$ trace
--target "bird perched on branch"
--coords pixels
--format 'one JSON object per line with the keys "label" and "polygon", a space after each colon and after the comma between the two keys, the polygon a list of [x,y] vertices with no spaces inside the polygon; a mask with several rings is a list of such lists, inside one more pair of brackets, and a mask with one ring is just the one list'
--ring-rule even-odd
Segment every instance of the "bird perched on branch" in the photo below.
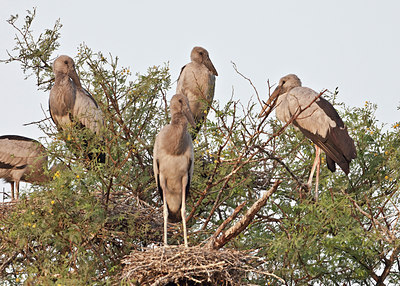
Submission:
{"label": "bird perched on branch", "polygon": [[347,176],[350,170],[349,166],[352,159],[356,159],[356,150],[353,139],[349,135],[346,127],[334,107],[325,99],[316,92],[309,88],[303,87],[299,78],[295,74],[290,74],[281,78],[278,85],[264,106],[262,111],[260,117],[267,116],[271,111],[274,106],[276,106],[276,117],[283,122],[287,123],[293,120],[293,125],[299,129],[308,138],[315,144],[316,150],[316,156],[308,182],[310,186],[315,168],[317,168],[316,197],[317,195],[319,174],[320,158],[320,147],[326,154],[326,160],[328,169],[335,172],[337,163]]}
{"label": "bird perched on branch", "polygon": [[[15,135],[5,135],[0,137],[0,178],[11,184],[11,199],[14,200],[19,198],[19,185],[20,181],[31,183],[40,183],[49,181],[56,170],[58,166],[53,166],[50,171],[47,170],[48,166],[48,157],[44,146],[35,140],[26,137]],[[14,188],[16,192],[14,194]]]}
{"label": "bird perched on branch", "polygon": [[206,119],[207,114],[211,106],[214,97],[215,83],[215,76],[219,76],[209,57],[208,51],[201,47],[194,47],[191,52],[191,62],[182,67],[180,75],[178,79],[176,93],[185,95],[188,98],[191,110],[193,114],[196,125],[194,132],[192,134],[192,139],[196,138],[197,135],[203,124]]}
{"label": "bird perched on branch", "polygon": [[185,246],[187,247],[186,213],[185,202],[188,195],[191,180],[193,172],[194,160],[193,146],[191,137],[187,130],[187,122],[194,126],[195,124],[190,108],[188,99],[183,95],[177,94],[172,97],[170,104],[171,120],[170,124],[163,127],[155,139],[153,154],[153,168],[158,189],[163,200],[164,232],[164,244],[167,245],[167,221],[178,222],[182,220]]}
{"label": "bird perched on branch", "polygon": [[[82,128],[86,128],[92,131],[94,134],[99,135],[104,123],[104,117],[102,112],[97,103],[90,93],[82,87],[80,80],[75,69],[75,65],[73,59],[66,55],[62,55],[55,60],[53,66],[53,70],[55,77],[55,83],[50,92],[49,105],[50,113],[53,120],[59,130],[63,130],[69,128],[73,125],[76,124]],[[92,152],[88,152],[88,156],[91,160],[95,156],[99,162],[104,163],[105,161],[105,153],[95,154]],[[85,145],[89,144],[86,140]]]}

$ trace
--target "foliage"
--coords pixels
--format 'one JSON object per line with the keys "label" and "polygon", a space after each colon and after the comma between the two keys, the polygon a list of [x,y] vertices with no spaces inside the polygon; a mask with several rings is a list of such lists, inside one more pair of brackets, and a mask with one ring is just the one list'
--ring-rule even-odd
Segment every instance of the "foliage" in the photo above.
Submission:
{"label": "foliage", "polygon": [[[398,200],[400,150],[399,123],[389,126],[381,125],[374,115],[377,106],[367,102],[363,108],[349,108],[339,102],[335,104],[355,141],[359,156],[351,163],[351,172],[348,177],[340,170],[332,174],[325,166],[321,168],[318,202],[304,188],[313,159],[313,146],[301,133],[271,118],[258,118],[260,106],[251,100],[244,106],[233,98],[224,106],[220,106],[218,100],[214,101],[206,123],[195,142],[195,168],[187,207],[190,245],[204,243],[241,203],[247,202],[242,213],[277,180],[283,181],[262,210],[258,213],[248,229],[229,242],[226,247],[252,251],[263,261],[262,268],[284,279],[287,285],[331,285],[400,283],[399,257]],[[24,283],[42,285],[80,285],[117,283],[122,270],[121,259],[133,251],[161,241],[162,224],[159,199],[152,172],[152,148],[155,136],[162,126],[169,121],[166,92],[172,87],[167,65],[150,67],[145,74],[133,74],[129,67],[120,67],[118,58],[95,51],[82,44],[74,58],[83,85],[96,99],[106,118],[106,126],[101,136],[84,148],[83,140],[93,135],[73,127],[60,133],[49,119],[38,124],[45,135],[43,139],[53,162],[67,166],[53,175],[53,180],[46,184],[33,186],[11,212],[0,217],[0,277],[10,285]],[[19,62],[25,75],[34,75],[37,79],[38,88],[48,92],[53,82],[51,67],[58,44],[61,25],[58,20],[54,27],[44,31],[37,39],[32,35],[31,26],[35,16],[35,11],[28,13],[21,28],[17,26],[17,16],[12,16],[9,22],[17,31],[16,46],[5,63]],[[84,157],[85,148],[107,153],[107,164],[94,163]],[[280,284],[278,280],[253,273],[243,282],[264,285],[270,282]],[[174,226],[171,243],[182,243],[179,226]],[[336,101],[337,92],[323,95],[332,102]]]}

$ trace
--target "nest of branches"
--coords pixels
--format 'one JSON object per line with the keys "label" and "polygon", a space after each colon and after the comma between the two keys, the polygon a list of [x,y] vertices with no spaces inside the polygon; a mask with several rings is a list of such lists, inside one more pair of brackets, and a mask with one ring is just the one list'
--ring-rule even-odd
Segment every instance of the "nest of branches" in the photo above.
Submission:
{"label": "nest of branches", "polygon": [[253,256],[246,252],[229,249],[216,250],[208,247],[202,247],[198,246],[185,248],[183,245],[152,248],[147,248],[142,251],[134,251],[123,259],[124,268],[121,276],[122,280],[130,285],[150,285],[152,286],[161,285],[244,285],[248,273],[252,272],[261,273],[256,269],[260,262],[257,257]]}
{"label": "nest of branches", "polygon": [[119,232],[123,237],[129,227],[132,236],[130,237],[141,243],[142,247],[152,243],[157,243],[162,240],[163,222],[163,215],[159,208],[150,205],[134,196],[130,195],[125,192],[116,192],[111,195],[107,203],[108,220],[105,226],[107,230],[114,232]]}
{"label": "nest of branches", "polygon": [[11,212],[13,209],[16,203],[15,201],[11,202],[4,202],[0,203],[0,218],[7,216],[7,214]]}

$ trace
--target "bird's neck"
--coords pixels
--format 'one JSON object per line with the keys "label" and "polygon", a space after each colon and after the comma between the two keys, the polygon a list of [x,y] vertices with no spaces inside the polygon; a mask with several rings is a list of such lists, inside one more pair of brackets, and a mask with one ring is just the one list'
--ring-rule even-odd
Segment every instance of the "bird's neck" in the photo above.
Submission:
{"label": "bird's neck", "polygon": [[181,113],[177,113],[177,114],[172,115],[171,122],[170,124],[174,126],[175,129],[180,130],[184,133],[187,131],[187,120],[185,116]]}
{"label": "bird's neck", "polygon": [[64,73],[59,72],[55,74],[55,85],[59,85],[68,83],[69,81],[69,76]]}
{"label": "bird's neck", "polygon": [[187,121],[186,117],[182,114],[178,114],[174,116],[173,115],[170,124],[173,128],[172,129],[174,133],[175,134],[171,134],[171,139],[174,142],[170,145],[172,149],[172,153],[176,155],[183,154],[181,153],[185,152],[186,147],[187,125]]}
{"label": "bird's neck", "polygon": [[55,84],[58,85],[64,85],[69,83],[72,82],[74,83],[76,87],[81,88],[82,88],[81,83],[79,79],[80,78],[70,78],[67,74],[60,72],[59,72],[55,74]]}

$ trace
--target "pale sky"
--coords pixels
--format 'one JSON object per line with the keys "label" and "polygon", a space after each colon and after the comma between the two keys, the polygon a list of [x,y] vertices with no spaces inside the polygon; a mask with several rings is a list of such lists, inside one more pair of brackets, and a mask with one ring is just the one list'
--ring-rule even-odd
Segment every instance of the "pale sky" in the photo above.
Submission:
{"label": "pale sky", "polygon": [[[14,46],[14,29],[5,21],[13,14],[20,14],[17,25],[22,25],[26,10],[37,6],[37,15],[33,28],[36,37],[45,28],[51,28],[59,17],[62,23],[60,47],[55,56],[63,54],[75,57],[79,44],[84,43],[95,51],[110,53],[120,58],[120,64],[134,72],[145,73],[148,67],[169,62],[172,79],[176,80],[182,66],[188,62],[192,46],[201,46],[207,49],[219,75],[216,82],[215,99],[225,102],[229,99],[234,88],[234,98],[246,103],[254,92],[247,82],[233,71],[231,61],[235,62],[240,72],[252,79],[260,95],[267,99],[267,79],[276,84],[282,76],[291,73],[297,74],[305,86],[321,91],[326,88],[332,91],[339,86],[339,100],[350,106],[362,107],[367,100],[378,104],[377,118],[383,123],[392,123],[399,120],[400,91],[397,87],[400,63],[400,1],[345,0],[329,1],[318,0],[264,1],[205,0],[201,1],[108,1],[0,0],[0,59],[6,59],[6,50],[11,51]],[[23,124],[44,119],[41,105],[47,111],[49,94],[36,89],[34,77],[26,81],[18,64],[0,64],[0,75],[3,88],[1,94],[0,135],[17,134],[37,139],[44,134],[35,126],[24,127]],[[176,82],[169,92],[169,98],[173,95],[176,87]]]}

